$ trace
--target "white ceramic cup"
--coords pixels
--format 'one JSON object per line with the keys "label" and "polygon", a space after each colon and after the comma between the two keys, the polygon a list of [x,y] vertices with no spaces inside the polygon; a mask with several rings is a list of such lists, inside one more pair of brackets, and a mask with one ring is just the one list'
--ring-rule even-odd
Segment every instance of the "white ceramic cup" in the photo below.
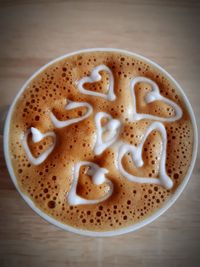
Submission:
{"label": "white ceramic cup", "polygon": [[[47,221],[62,229],[67,230],[71,232],[83,235],[97,237],[102,236],[106,237],[110,236],[114,236],[134,231],[148,224],[158,218],[162,214],[175,202],[182,192],[187,184],[192,172],[195,162],[197,154],[198,135],[197,130],[197,126],[192,108],[187,98],[179,84],[175,81],[173,77],[157,64],[146,58],[137,54],[124,50],[109,48],[96,48],[94,49],[89,49],[81,50],[71,53],[62,56],[48,63],[41,68],[37,71],[28,79],[19,92],[15,98],[9,110],[6,120],[4,130],[4,153],[8,170],[10,174],[12,180],[15,186],[22,197],[33,210],[43,218]],[[22,193],[17,183],[17,180],[15,176],[11,162],[9,150],[9,131],[11,116],[16,103],[18,99],[29,83],[40,73],[46,68],[50,65],[58,61],[73,55],[91,51],[108,51],[119,52],[128,55],[137,57],[139,59],[143,60],[159,69],[165,76],[175,84],[177,89],[179,90],[186,105],[191,118],[192,123],[194,132],[194,142],[193,151],[192,155],[191,162],[186,175],[181,183],[178,187],[174,194],[169,198],[159,210],[153,213],[149,217],[145,219],[140,222],[133,224],[132,226],[126,227],[116,230],[100,232],[93,231],[89,231],[76,228],[70,226],[62,223],[49,216],[38,208],[34,203],[29,197]]]}

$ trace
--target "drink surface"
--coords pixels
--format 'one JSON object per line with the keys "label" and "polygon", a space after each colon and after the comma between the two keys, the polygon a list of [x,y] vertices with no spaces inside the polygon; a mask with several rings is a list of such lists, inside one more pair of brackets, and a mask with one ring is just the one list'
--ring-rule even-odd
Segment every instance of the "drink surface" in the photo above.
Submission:
{"label": "drink surface", "polygon": [[18,100],[12,114],[9,135],[9,145],[13,168],[20,188],[42,211],[65,224],[78,228],[94,231],[108,231],[132,225],[148,217],[160,208],[174,193],[184,178],[191,162],[193,146],[193,130],[191,121],[188,111],[180,93],[173,82],[168,79],[161,71],[144,60],[127,54],[116,52],[93,51],[77,54],[61,60],[50,65],[35,77],[29,84]]}

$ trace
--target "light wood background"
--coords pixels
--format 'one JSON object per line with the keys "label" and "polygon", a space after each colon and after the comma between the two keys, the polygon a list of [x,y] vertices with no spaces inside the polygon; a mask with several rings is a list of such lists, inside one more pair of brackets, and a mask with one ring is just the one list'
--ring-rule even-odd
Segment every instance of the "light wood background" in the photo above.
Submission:
{"label": "light wood background", "polygon": [[[136,52],[148,57],[160,64],[175,77],[184,89],[194,109],[198,125],[200,125],[200,75],[199,71],[200,61],[200,6],[197,1],[176,1],[140,0],[136,1],[126,0],[111,1],[107,0],[69,1],[43,1],[9,0],[0,2],[0,96],[1,122],[3,118],[3,114],[26,79],[37,69],[50,60],[65,53],[85,48],[96,47],[113,47],[125,49]],[[111,266],[115,267],[128,266],[200,266],[200,177],[199,156],[191,179],[187,187],[174,206],[156,221],[142,229],[125,235],[111,238],[92,238],[79,236],[56,228],[43,220],[28,207],[16,191],[10,179],[6,168],[2,150],[2,136],[1,134],[0,171],[0,266],[59,266],[83,266]]]}

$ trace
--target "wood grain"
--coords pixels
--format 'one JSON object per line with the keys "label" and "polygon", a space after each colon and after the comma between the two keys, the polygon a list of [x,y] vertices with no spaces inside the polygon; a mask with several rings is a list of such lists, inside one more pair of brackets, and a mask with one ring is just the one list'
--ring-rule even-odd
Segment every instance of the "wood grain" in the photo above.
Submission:
{"label": "wood grain", "polygon": [[[200,8],[199,1],[169,1],[149,0],[133,1],[129,0],[119,1],[90,0],[84,1],[40,1],[10,0],[0,2],[0,102],[1,122],[3,118],[3,114],[26,79],[37,69],[50,60],[63,54],[80,49],[94,47],[115,47],[133,51],[148,57],[161,65],[174,76],[184,89],[194,109],[198,125],[200,125],[200,110],[199,71],[200,57],[199,49],[200,33],[199,29],[200,21]],[[2,150],[3,139],[1,135],[0,168],[0,266],[50,266],[115,266],[200,266],[200,200],[199,196],[200,180],[199,153],[195,168],[188,186],[172,208],[157,220],[148,226],[136,232],[112,238],[92,238],[80,236],[60,230],[46,222],[33,212],[24,202],[16,191],[7,172]],[[0,127],[2,135],[2,121]]]}

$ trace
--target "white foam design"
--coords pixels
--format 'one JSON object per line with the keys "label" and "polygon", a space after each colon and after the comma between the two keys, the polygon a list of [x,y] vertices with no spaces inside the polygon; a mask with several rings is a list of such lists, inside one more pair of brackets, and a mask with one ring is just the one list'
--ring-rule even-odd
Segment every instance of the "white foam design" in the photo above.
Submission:
{"label": "white foam design", "polygon": [[[172,188],[173,184],[173,182],[169,176],[167,175],[166,170],[165,163],[166,165],[166,153],[167,137],[166,130],[163,124],[159,122],[153,122],[147,129],[143,137],[141,142],[137,147],[132,145],[126,144],[122,144],[120,148],[118,153],[117,166],[121,174],[129,180],[138,183],[148,183],[157,184],[162,186],[167,189],[168,189]],[[136,167],[141,167],[144,163],[142,159],[142,153],[144,144],[148,136],[153,130],[157,130],[160,132],[162,140],[162,150],[160,159],[159,170],[159,177],[157,178],[143,177],[138,177],[131,174],[127,172],[124,168],[122,164],[122,157],[129,152]]]}
{"label": "white foam design", "polygon": [[[118,137],[120,132],[120,128],[121,124],[119,120],[115,119],[113,119],[111,115],[105,112],[98,112],[95,116],[95,121],[97,132],[97,136],[95,145],[94,149],[94,153],[97,155],[100,155],[106,148],[110,146],[116,141]],[[108,119],[108,121],[102,128],[101,121],[101,120],[104,118]],[[104,137],[105,141],[104,139],[103,141],[103,135],[107,135],[105,136]]]}
{"label": "white foam design", "polygon": [[[112,71],[106,66],[104,65],[100,65],[96,67],[95,67],[92,72],[90,76],[88,78],[87,76],[78,81],[77,82],[76,84],[79,91],[84,94],[99,97],[101,97],[108,100],[112,101],[116,99],[116,96],[114,92],[114,80]],[[88,90],[85,89],[84,86],[85,83],[91,83],[100,81],[102,78],[100,74],[98,73],[101,71],[106,71],[109,75],[109,84],[107,90],[107,94],[99,93],[100,92],[95,92]]]}
{"label": "white foam design", "polygon": [[[56,142],[56,137],[55,133],[51,131],[47,132],[44,134],[41,133],[37,128],[31,127],[22,137],[22,144],[28,158],[31,162],[32,164],[37,165],[38,165],[45,161],[46,159],[53,150],[55,146]],[[28,136],[31,132],[32,134],[32,141],[35,143],[40,142],[43,138],[48,137],[52,137],[53,139],[53,144],[38,157],[37,158],[33,156],[29,148],[28,143]]]}
{"label": "white foam design", "polygon": [[[108,173],[108,170],[104,168],[99,167],[97,164],[90,162],[85,161],[81,161],[77,163],[76,163],[74,167],[73,174],[73,179],[71,187],[69,192],[67,196],[67,200],[70,205],[74,205],[93,204],[97,204],[107,199],[112,195],[113,191],[113,186],[112,182],[105,177],[105,174]],[[89,168],[87,172],[88,175],[92,177],[92,182],[96,185],[100,185],[104,183],[108,184],[109,189],[108,190],[103,197],[93,200],[89,200],[78,196],[76,191],[78,182],[80,169],[83,166],[88,166]]]}
{"label": "white foam design", "polygon": [[80,107],[85,107],[87,108],[87,112],[82,116],[77,118],[70,119],[63,121],[57,119],[55,115],[51,112],[50,113],[50,118],[52,122],[56,128],[62,128],[70,125],[81,121],[85,119],[90,116],[93,111],[93,108],[89,103],[85,102],[75,102],[68,100],[68,102],[66,106],[65,105],[65,110],[71,110]]}
{"label": "white foam design", "polygon": [[[131,112],[131,116],[132,120],[150,119],[165,122],[173,122],[181,118],[182,116],[182,109],[173,101],[161,95],[158,87],[156,83],[150,79],[149,78],[141,77],[137,77],[133,79],[132,78],[130,85],[130,89],[133,103]],[[175,116],[173,117],[165,118],[149,114],[147,114],[137,113],[136,106],[135,87],[136,83],[144,82],[150,84],[152,88],[152,91],[147,93],[145,100],[147,104],[155,101],[160,100],[169,105],[172,106],[175,111]]]}

